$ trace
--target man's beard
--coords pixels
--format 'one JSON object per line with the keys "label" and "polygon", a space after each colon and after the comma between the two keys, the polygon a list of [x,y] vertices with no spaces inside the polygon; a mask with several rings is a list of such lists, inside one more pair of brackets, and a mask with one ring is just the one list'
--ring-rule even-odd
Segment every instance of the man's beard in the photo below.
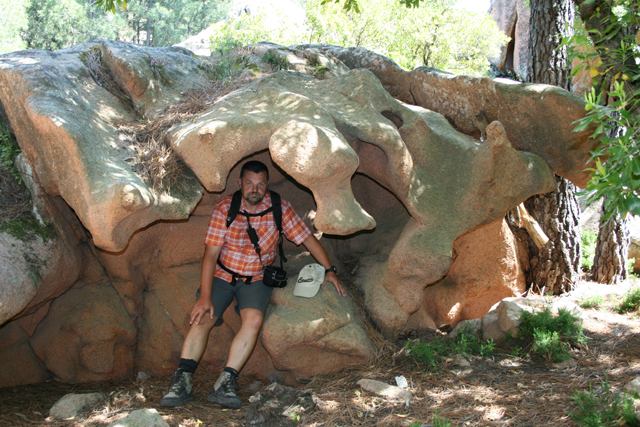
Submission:
{"label": "man's beard", "polygon": [[263,199],[265,194],[261,194],[256,192],[253,192],[246,195],[245,200],[249,205],[255,206],[259,204]]}

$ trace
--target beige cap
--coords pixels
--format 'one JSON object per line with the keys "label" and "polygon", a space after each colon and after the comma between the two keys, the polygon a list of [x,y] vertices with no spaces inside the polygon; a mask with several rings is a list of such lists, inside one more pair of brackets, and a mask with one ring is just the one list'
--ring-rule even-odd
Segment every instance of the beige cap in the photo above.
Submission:
{"label": "beige cap", "polygon": [[298,276],[294,290],[294,295],[302,297],[311,298],[315,296],[324,280],[325,272],[324,267],[316,263],[309,264],[302,268]]}

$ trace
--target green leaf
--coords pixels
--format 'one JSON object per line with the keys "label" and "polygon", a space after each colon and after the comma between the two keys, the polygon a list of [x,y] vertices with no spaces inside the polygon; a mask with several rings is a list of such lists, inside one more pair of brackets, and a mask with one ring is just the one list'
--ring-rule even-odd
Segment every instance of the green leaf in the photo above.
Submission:
{"label": "green leaf", "polygon": [[634,175],[636,175],[640,176],[640,157],[634,157],[632,163],[632,170]]}
{"label": "green leaf", "polygon": [[640,198],[632,194],[629,198],[628,203],[628,211],[629,211],[634,215],[640,215]]}
{"label": "green leaf", "polygon": [[600,158],[597,158],[596,161],[596,167],[598,172],[601,176],[605,176],[606,175],[606,171],[601,162]]}
{"label": "green leaf", "polygon": [[[577,121],[578,125],[572,130],[575,132],[581,132],[587,129],[591,124],[595,118],[595,116],[591,115]],[[572,122],[575,123],[577,122]]]}

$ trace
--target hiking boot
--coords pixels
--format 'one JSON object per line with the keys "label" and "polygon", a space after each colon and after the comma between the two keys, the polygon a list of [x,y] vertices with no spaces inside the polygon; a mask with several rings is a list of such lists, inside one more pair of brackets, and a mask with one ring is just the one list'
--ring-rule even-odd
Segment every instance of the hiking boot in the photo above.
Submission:
{"label": "hiking boot", "polygon": [[172,376],[168,392],[161,398],[161,406],[170,407],[180,406],[186,403],[193,401],[193,389],[192,380],[193,374],[178,369]]}
{"label": "hiking boot", "polygon": [[237,409],[241,407],[241,402],[236,393],[236,378],[230,373],[224,370],[220,375],[207,399],[210,402],[216,403],[226,407]]}

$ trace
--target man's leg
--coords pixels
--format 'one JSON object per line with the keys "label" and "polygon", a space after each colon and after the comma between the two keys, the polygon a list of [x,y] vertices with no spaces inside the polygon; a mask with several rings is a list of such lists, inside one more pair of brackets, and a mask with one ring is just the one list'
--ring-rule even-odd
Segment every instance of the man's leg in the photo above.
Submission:
{"label": "man's leg", "polygon": [[257,341],[263,321],[264,315],[262,311],[254,308],[246,308],[239,311],[242,322],[240,330],[236,334],[231,345],[227,364],[214,386],[207,400],[231,408],[240,408],[241,402],[236,393],[236,383],[239,372],[246,363],[252,353]]}
{"label": "man's leg", "polygon": [[206,349],[209,334],[215,325],[218,318],[214,316],[213,320],[206,314],[201,321],[201,324],[192,324],[183,344],[180,362],[179,366],[172,378],[168,391],[161,400],[161,406],[171,407],[180,406],[193,400],[193,374]]}
{"label": "man's leg", "polygon": [[232,408],[239,408],[241,403],[236,394],[236,383],[239,371],[243,368],[253,351],[256,344],[271,297],[272,288],[264,285],[262,281],[255,281],[248,285],[239,281],[235,296],[237,301],[242,323],[232,342],[226,366],[209,394],[208,401]]}
{"label": "man's leg", "polygon": [[264,315],[260,310],[253,308],[246,308],[240,311],[241,321],[242,321],[240,330],[235,335],[230,348],[228,360],[226,366],[232,368],[238,372],[243,368],[253,351],[255,346],[263,323]]}
{"label": "man's leg", "polygon": [[209,335],[218,320],[218,317],[214,316],[212,320],[207,313],[202,318],[200,324],[193,323],[191,326],[183,343],[181,354],[181,359],[186,359],[193,360],[199,363],[206,349]]}
{"label": "man's leg", "polygon": [[[193,375],[206,349],[209,335],[214,326],[223,322],[220,318],[233,299],[235,289],[231,284],[215,277],[213,282],[211,300],[214,307],[214,316],[212,320],[208,311],[200,318],[200,324],[194,323],[191,326],[183,343],[179,366],[172,379],[169,390],[161,400],[162,406],[179,406],[193,400],[192,385]],[[196,298],[200,297],[198,291]]]}

